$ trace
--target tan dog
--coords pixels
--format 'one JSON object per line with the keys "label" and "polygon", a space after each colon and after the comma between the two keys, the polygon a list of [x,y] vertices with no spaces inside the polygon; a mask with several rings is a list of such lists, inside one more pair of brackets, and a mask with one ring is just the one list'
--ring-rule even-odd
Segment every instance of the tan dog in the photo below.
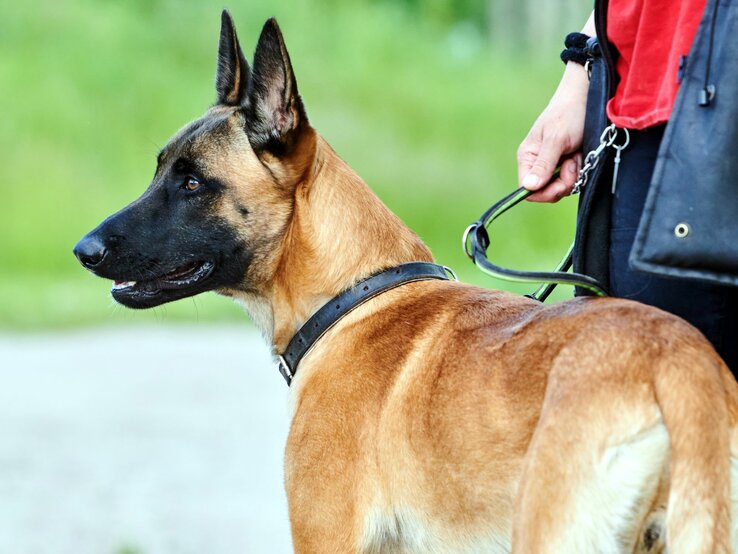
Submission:
{"label": "tan dog", "polygon": [[[291,389],[293,419],[286,451],[285,473],[295,551],[302,553],[455,552],[585,553],[603,552],[727,553],[736,542],[732,524],[731,463],[736,452],[737,390],[735,380],[705,339],[684,321],[653,308],[617,299],[582,299],[546,306],[525,298],[448,281],[428,280],[406,283],[365,302],[337,322],[302,359]],[[429,250],[384,205],[308,124],[281,34],[273,19],[267,22],[259,40],[252,70],[246,63],[229,16],[224,11],[217,77],[218,104],[177,134],[162,151],[154,180],[141,198],[102,223],[74,248],[81,262],[97,274],[114,280],[113,297],[129,307],[148,307],[212,289],[242,302],[279,355],[299,328],[326,302],[363,278],[406,262],[432,260]]]}

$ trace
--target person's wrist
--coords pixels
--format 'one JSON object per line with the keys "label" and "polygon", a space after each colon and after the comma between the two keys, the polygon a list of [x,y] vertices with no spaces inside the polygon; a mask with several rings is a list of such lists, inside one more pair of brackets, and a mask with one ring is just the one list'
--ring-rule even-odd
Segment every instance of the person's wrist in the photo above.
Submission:
{"label": "person's wrist", "polygon": [[586,68],[577,62],[570,61],[566,64],[563,76],[562,77],[562,82],[565,82],[573,87],[585,90],[589,88],[589,76]]}
{"label": "person's wrist", "polygon": [[566,66],[563,76],[552,98],[552,103],[561,101],[578,103],[579,102],[586,102],[586,98],[589,86],[589,78],[586,69],[575,62],[569,62]]}
{"label": "person's wrist", "polygon": [[579,32],[574,32],[568,34],[565,38],[564,43],[565,47],[560,55],[560,59],[565,63],[572,61],[582,65],[585,65],[589,58],[588,47],[587,49],[588,42],[591,36],[587,34]]}

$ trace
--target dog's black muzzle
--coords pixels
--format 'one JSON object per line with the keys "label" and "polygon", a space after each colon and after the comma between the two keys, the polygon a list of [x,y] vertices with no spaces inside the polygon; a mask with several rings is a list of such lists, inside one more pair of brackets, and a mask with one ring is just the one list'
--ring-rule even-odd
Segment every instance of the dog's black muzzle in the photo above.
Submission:
{"label": "dog's black muzzle", "polygon": [[108,253],[108,249],[100,238],[95,233],[91,233],[84,236],[73,248],[73,253],[84,267],[92,271],[103,263]]}
{"label": "dog's black muzzle", "polygon": [[133,223],[129,206],[107,218],[94,229],[81,238],[73,248],[73,252],[81,265],[98,276],[112,280],[123,278],[125,273],[129,273],[131,269],[130,264],[131,256],[126,252],[124,236]]}
{"label": "dog's black muzzle", "polygon": [[137,201],[108,218],[82,238],[73,248],[73,253],[84,267],[96,275],[113,281],[111,293],[116,301],[130,308],[148,308],[208,291],[236,285],[241,282],[250,261],[250,256],[236,235],[224,222],[212,217],[205,218],[191,212],[162,209],[162,204],[149,197],[147,202]]}

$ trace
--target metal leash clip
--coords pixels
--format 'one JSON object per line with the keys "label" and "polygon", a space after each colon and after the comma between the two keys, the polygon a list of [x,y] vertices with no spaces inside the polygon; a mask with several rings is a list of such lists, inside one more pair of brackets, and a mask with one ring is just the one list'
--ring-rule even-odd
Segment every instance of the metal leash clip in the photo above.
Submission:
{"label": "metal leash clip", "polygon": [[579,194],[588,181],[589,175],[598,165],[602,154],[606,149],[614,144],[618,134],[618,129],[613,123],[603,130],[598,147],[594,150],[587,153],[582,167],[579,172],[577,180],[573,186],[571,193],[572,195]]}

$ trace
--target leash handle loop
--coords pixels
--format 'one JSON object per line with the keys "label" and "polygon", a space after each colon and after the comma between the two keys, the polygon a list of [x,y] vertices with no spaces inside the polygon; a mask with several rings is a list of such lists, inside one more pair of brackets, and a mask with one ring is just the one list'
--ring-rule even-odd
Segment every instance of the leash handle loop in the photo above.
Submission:
{"label": "leash handle loop", "polygon": [[568,271],[572,264],[573,243],[554,272],[521,271],[504,268],[493,263],[488,259],[487,252],[491,242],[487,228],[494,220],[529,196],[533,192],[523,188],[518,188],[491,206],[478,220],[467,227],[462,238],[464,252],[480,270],[496,278],[512,282],[535,283],[545,283],[533,293],[527,296],[542,302],[548,297],[558,283],[581,287],[590,291],[597,296],[607,296],[607,292],[598,281],[589,276]]}

